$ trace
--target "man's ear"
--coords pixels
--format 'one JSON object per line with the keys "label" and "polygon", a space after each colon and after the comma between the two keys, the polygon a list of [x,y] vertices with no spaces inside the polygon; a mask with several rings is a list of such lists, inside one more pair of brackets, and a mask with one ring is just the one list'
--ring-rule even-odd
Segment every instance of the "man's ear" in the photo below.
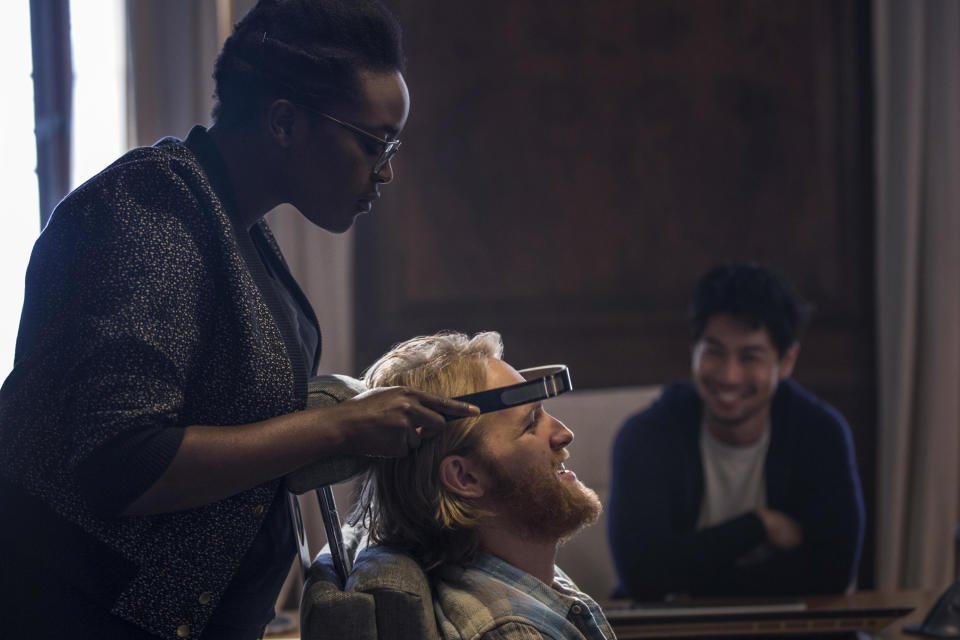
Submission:
{"label": "man's ear", "polygon": [[779,368],[779,378],[782,380],[790,377],[796,363],[800,349],[800,344],[796,342],[788,348],[780,359]]}
{"label": "man's ear", "polygon": [[483,481],[484,475],[476,463],[464,456],[456,455],[448,455],[441,461],[439,469],[439,476],[442,483],[446,488],[457,495],[467,498],[481,498],[484,494],[484,486]]}
{"label": "man's ear", "polygon": [[289,147],[292,143],[295,130],[294,126],[296,119],[296,105],[285,99],[277,99],[269,107],[267,113],[267,125],[270,138],[283,148]]}

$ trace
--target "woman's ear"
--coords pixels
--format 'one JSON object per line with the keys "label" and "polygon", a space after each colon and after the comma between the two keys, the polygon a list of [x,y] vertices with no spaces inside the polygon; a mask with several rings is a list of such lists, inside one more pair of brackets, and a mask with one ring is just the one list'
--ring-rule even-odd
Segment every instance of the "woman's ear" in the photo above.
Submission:
{"label": "woman's ear", "polygon": [[481,498],[484,494],[484,481],[486,477],[476,463],[464,456],[456,455],[449,455],[441,461],[439,469],[439,476],[442,483],[446,488],[457,495],[467,498]]}
{"label": "woman's ear", "polygon": [[284,148],[289,147],[293,140],[294,128],[296,117],[296,108],[294,104],[285,99],[277,99],[269,107],[267,113],[267,124],[270,136],[279,145]]}

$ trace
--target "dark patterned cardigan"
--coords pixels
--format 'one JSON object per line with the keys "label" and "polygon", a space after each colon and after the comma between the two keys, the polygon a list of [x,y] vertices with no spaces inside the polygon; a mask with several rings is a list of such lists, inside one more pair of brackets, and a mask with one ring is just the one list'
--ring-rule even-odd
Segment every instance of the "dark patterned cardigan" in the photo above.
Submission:
{"label": "dark patterned cardigan", "polygon": [[[171,138],[131,151],[61,201],[34,247],[26,279],[26,293],[13,371],[0,390],[0,475],[40,499],[85,540],[69,535],[51,553],[64,576],[112,612],[157,635],[173,639],[189,625],[189,636],[198,636],[266,516],[280,486],[277,480],[209,505],[173,513],[141,517],[102,516],[78,485],[77,470],[100,446],[123,434],[161,427],[175,433],[190,425],[230,425],[250,423],[304,408],[308,372],[294,336],[248,234],[231,231],[229,187],[204,170],[196,154],[213,147],[200,126],[184,142]],[[175,454],[176,446],[161,448],[130,464],[152,466],[156,479]],[[256,230],[280,256],[265,223]]]}

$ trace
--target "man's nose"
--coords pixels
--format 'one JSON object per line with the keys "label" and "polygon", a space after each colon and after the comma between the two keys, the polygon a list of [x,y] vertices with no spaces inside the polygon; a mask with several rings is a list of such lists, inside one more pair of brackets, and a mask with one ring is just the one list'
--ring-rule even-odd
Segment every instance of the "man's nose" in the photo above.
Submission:
{"label": "man's nose", "polygon": [[735,384],[741,382],[743,377],[743,368],[737,360],[736,358],[727,358],[721,365],[719,372],[721,381],[731,384]]}
{"label": "man's nose", "polygon": [[551,421],[551,447],[555,449],[562,449],[569,445],[574,439],[574,435],[572,431],[565,426],[562,422],[549,414],[547,415]]}

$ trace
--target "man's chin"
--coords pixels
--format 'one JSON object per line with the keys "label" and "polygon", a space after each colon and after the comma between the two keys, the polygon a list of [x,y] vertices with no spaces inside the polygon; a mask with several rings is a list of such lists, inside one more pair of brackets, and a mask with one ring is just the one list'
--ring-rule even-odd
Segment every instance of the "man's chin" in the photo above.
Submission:
{"label": "man's chin", "polygon": [[741,414],[725,414],[720,412],[712,411],[709,414],[710,421],[719,426],[726,428],[734,428],[746,422],[747,417]]}
{"label": "man's chin", "polygon": [[501,504],[510,504],[510,519],[514,524],[519,535],[527,539],[554,543],[568,539],[585,527],[597,521],[602,510],[602,505],[596,493],[578,480],[566,481],[541,475],[538,479],[535,475],[519,481],[509,482],[501,486]]}
{"label": "man's chin", "polygon": [[705,410],[710,421],[719,426],[732,429],[741,425],[752,419],[758,412],[749,408],[739,408],[732,410],[725,410],[722,408],[707,405]]}
{"label": "man's chin", "polygon": [[593,524],[598,520],[602,510],[602,504],[596,492],[577,480],[563,487],[570,492],[565,501],[566,503],[564,511],[567,517],[562,521],[558,518],[556,524],[556,528],[551,532],[553,537],[563,544],[576,535],[584,528]]}
{"label": "man's chin", "polygon": [[597,522],[602,512],[603,508],[602,503],[597,493],[588,487],[577,481],[574,489],[579,491],[580,495],[576,498],[581,508],[579,509],[582,519],[576,530],[567,537],[567,539],[580,530]]}
{"label": "man's chin", "polygon": [[595,491],[583,485],[580,485],[580,494],[571,504],[571,516],[566,522],[566,527],[553,531],[554,537],[560,545],[562,545],[598,520],[603,509],[600,499]]}

